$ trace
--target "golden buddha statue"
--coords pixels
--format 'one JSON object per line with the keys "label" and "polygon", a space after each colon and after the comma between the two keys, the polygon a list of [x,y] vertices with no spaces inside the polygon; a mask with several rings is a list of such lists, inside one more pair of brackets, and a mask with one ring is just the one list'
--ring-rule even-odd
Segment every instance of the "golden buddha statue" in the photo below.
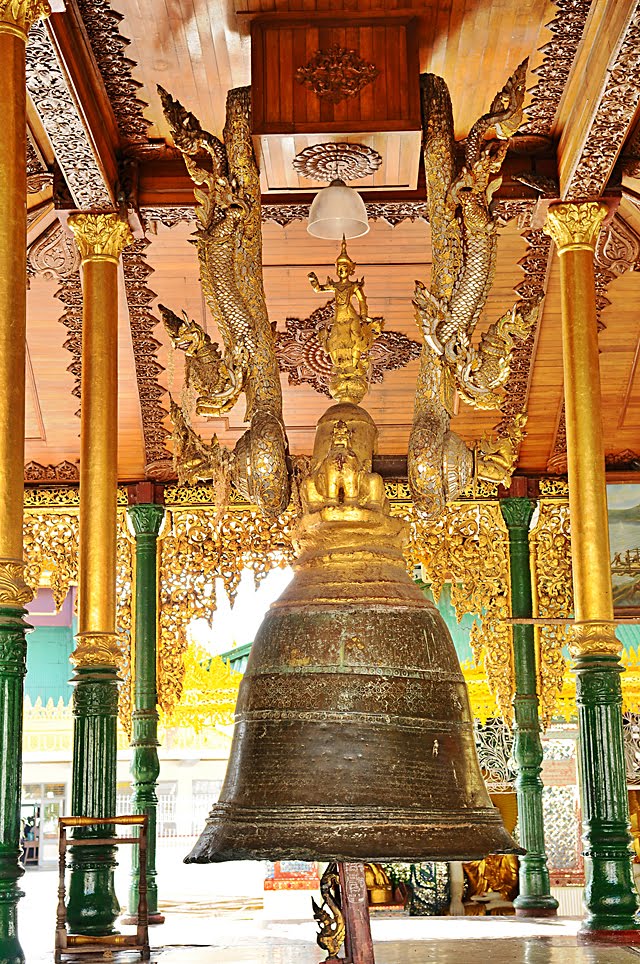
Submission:
{"label": "golden buddha statue", "polygon": [[[331,358],[332,368],[330,383],[330,393],[339,401],[360,402],[367,390],[368,374],[368,352],[381,330],[380,323],[369,317],[366,297],[364,293],[364,279],[350,280],[356,265],[348,255],[345,238],[343,237],[341,250],[336,262],[337,280],[327,277],[325,284],[320,283],[315,272],[309,272],[308,278],[313,289],[317,292],[334,292],[334,319],[328,328],[323,330],[320,336],[321,343]],[[354,297],[358,304],[358,310],[353,304]]]}
{"label": "golden buddha statue", "polygon": [[393,901],[393,886],[387,874],[379,863],[367,863],[365,866],[365,881],[370,905],[378,905],[391,904]]}

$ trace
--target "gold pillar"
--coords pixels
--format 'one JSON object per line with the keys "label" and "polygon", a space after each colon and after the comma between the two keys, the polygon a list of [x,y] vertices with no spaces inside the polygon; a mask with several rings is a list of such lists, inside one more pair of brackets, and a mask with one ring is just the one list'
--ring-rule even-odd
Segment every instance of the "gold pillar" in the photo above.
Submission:
{"label": "gold pillar", "polygon": [[22,576],[23,562],[22,506],[23,502],[25,402],[26,274],[26,105],[25,50],[28,31],[33,23],[50,12],[47,0],[0,0],[0,117],[2,121],[2,135],[0,139],[0,197],[2,201],[2,218],[0,222],[0,603],[21,605],[31,597],[26,593]]}
{"label": "gold pillar", "polygon": [[[115,816],[116,796],[118,679],[119,652],[116,631],[117,460],[118,364],[117,337],[118,313],[118,259],[124,247],[133,241],[128,225],[115,214],[82,213],[70,216],[69,222],[82,256],[83,280],[83,302],[80,465],[79,630],[72,660],[75,665],[73,706],[74,730],[71,809],[74,815],[97,817]],[[72,931],[89,936],[111,935],[120,908],[114,889],[115,848],[92,847],[85,838],[83,847],[73,848],[67,918]],[[89,838],[105,834],[103,829],[76,830],[73,837]]]}
{"label": "gold pillar", "polygon": [[560,261],[564,382],[575,621],[570,641],[576,676],[576,697],[580,735],[579,756],[586,880],[585,893],[586,917],[582,929],[594,939],[610,939],[612,932],[628,932],[628,941],[640,942],[636,919],[637,897],[631,870],[628,802],[622,724],[620,644],[615,635],[609,546],[594,270],[595,244],[608,207],[602,202],[559,203],[549,208],[545,230],[556,243]]}
{"label": "gold pillar", "polygon": [[116,591],[115,584],[116,559],[117,443],[118,380],[117,373],[118,260],[123,249],[133,241],[128,225],[115,214],[82,214],[70,215],[68,223],[75,236],[81,254],[83,275],[83,308],[81,405],[78,645],[72,657],[76,665],[115,665],[119,657],[115,634]]}
{"label": "gold pillar", "polygon": [[620,645],[614,633],[603,438],[601,416],[601,399],[594,272],[594,255],[597,238],[607,209],[603,202],[554,204],[549,210],[545,230],[555,241],[560,259],[563,351],[569,498],[572,525],[571,542],[576,626],[572,638],[572,651],[618,654]]}

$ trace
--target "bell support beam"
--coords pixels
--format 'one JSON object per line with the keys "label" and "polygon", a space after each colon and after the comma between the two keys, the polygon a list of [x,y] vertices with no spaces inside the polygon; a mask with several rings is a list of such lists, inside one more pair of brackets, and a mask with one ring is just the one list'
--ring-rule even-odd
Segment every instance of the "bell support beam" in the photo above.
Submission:
{"label": "bell support beam", "polygon": [[[69,216],[68,223],[76,239],[82,259],[83,295],[80,470],[78,643],[71,658],[75,666],[73,707],[74,733],[72,776],[72,814],[89,817],[115,816],[119,647],[116,635],[117,440],[117,392],[118,260],[123,249],[132,239],[128,225],[114,213],[81,213]],[[115,848],[85,846],[72,849],[68,920],[73,933],[96,936],[111,934],[119,909],[113,885]],[[104,836],[104,828],[88,828],[74,832],[77,837]]]}
{"label": "bell support beam", "polygon": [[558,203],[550,206],[544,229],[556,242],[560,263],[563,351],[571,539],[575,619],[571,642],[576,678],[576,698],[580,733],[579,752],[586,872],[585,902],[587,913],[582,930],[586,939],[615,939],[640,942],[635,915],[638,903],[631,866],[628,801],[622,725],[620,644],[614,631],[607,511],[594,276],[594,252],[599,231],[608,209],[604,202]]}
{"label": "bell support beam", "polygon": [[[133,752],[131,768],[133,789],[133,813],[148,815],[147,886],[149,923],[163,923],[164,916],[158,913],[158,899],[155,858],[156,854],[157,781],[160,770],[158,755],[157,722],[156,660],[158,597],[157,560],[157,540],[164,516],[164,506],[154,503],[142,503],[129,506],[128,515],[135,534],[136,546],[135,550],[134,697],[134,708],[132,716],[132,744]],[[126,922],[137,922],[140,874],[136,847],[133,854],[131,882],[128,906],[130,915]]]}
{"label": "bell support beam", "polygon": [[23,484],[24,460],[26,332],[26,107],[25,64],[27,35],[32,25],[51,11],[46,0],[0,0],[0,63],[2,67],[0,103],[3,131],[0,140],[0,193],[3,215],[0,224],[0,731],[2,738],[0,745],[0,964],[22,964],[24,957],[17,931],[17,902],[22,895],[18,883],[23,872],[20,860],[20,805],[21,799],[23,682],[26,671],[26,638],[25,605],[33,596],[24,581],[23,544]]}
{"label": "bell support beam", "polygon": [[[514,719],[514,756],[517,772],[516,783],[520,840],[527,853],[519,859],[519,894],[514,903],[517,916],[537,917],[557,915],[558,901],[551,895],[545,848],[542,801],[543,785],[540,776],[543,753],[540,735],[539,706],[537,686],[535,642],[533,625],[513,625],[513,645],[515,676]],[[529,553],[529,529],[536,503],[526,497],[501,499],[500,506],[509,534],[512,615],[517,618],[530,618],[532,614],[532,592]]]}

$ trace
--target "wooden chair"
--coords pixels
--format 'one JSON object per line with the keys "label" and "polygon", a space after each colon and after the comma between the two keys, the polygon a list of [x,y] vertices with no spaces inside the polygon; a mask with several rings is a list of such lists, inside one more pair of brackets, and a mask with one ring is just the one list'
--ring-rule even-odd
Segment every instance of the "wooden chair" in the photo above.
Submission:
{"label": "wooden chair", "polygon": [[[55,939],[55,963],[59,964],[64,958],[85,954],[103,953],[105,959],[111,960],[115,951],[138,951],[142,961],[150,960],[150,952],[148,932],[148,909],[146,871],[147,853],[147,815],[126,815],[121,817],[91,818],[78,816],[59,818],[59,879]],[[130,935],[118,933],[104,936],[75,935],[67,933],[66,882],[66,851],[69,846],[112,846],[122,844],[139,845],[139,897],[136,933]],[[138,826],[140,836],[68,839],[67,828],[99,826],[99,825]]]}

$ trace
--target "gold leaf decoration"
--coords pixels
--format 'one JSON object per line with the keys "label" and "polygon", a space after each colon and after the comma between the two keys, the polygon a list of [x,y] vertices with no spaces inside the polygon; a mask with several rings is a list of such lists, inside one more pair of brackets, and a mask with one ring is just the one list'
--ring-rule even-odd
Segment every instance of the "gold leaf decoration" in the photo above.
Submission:
{"label": "gold leaf decoration", "polygon": [[198,645],[191,643],[183,653],[183,680],[180,700],[176,703],[169,714],[161,713],[161,725],[168,727],[190,727],[197,733],[206,727],[232,724],[242,674],[235,672],[219,657],[213,657]]}

